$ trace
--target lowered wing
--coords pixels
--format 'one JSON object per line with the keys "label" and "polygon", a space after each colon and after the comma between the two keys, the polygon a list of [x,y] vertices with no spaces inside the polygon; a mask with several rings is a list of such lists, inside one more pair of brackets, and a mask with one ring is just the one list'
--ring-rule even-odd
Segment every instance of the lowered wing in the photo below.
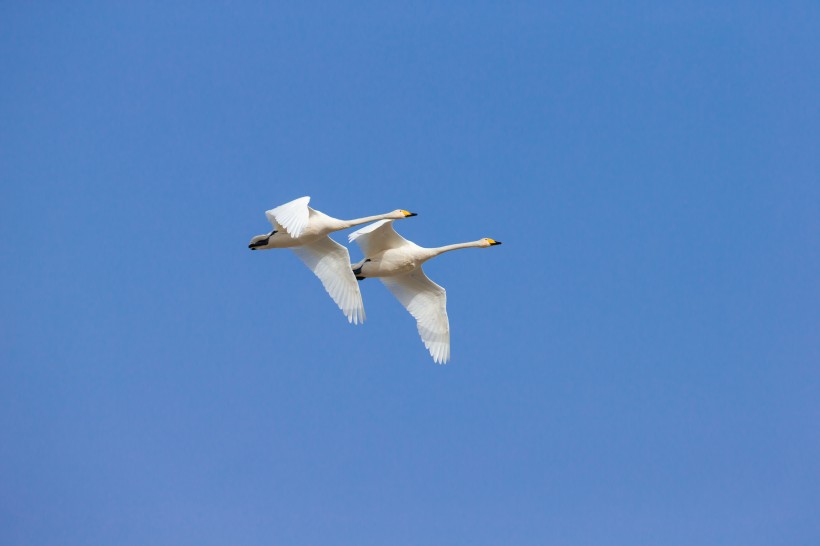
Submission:
{"label": "lowered wing", "polygon": [[292,248],[293,251],[320,280],[330,296],[343,312],[350,322],[356,324],[364,322],[365,314],[360,289],[350,266],[350,259],[348,249],[327,237],[323,237],[310,244]]}
{"label": "lowered wing", "polygon": [[427,277],[421,267],[409,273],[398,276],[379,278],[385,285],[417,321],[417,327],[421,338],[436,363],[444,364],[450,359],[450,345],[449,324],[446,308],[446,291]]}

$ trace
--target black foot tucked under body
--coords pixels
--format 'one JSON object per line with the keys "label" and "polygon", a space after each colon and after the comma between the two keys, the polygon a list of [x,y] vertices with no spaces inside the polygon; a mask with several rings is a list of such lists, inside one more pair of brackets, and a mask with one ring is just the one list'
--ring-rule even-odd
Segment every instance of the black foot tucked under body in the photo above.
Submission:
{"label": "black foot tucked under body", "polygon": [[268,244],[270,237],[278,231],[274,230],[264,239],[255,242],[248,245],[249,249],[254,250],[258,247],[264,246]]}
{"label": "black foot tucked under body", "polygon": [[357,280],[362,280],[364,277],[359,278],[362,272],[362,268],[364,264],[371,261],[370,259],[366,259],[359,267],[352,270],[355,276],[356,275],[357,276]]}

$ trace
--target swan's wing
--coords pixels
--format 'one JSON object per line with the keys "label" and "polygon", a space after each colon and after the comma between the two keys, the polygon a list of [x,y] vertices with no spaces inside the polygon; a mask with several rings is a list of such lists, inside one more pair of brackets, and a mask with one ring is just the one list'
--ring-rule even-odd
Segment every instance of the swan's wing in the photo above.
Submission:
{"label": "swan's wing", "polygon": [[323,237],[310,244],[291,248],[294,252],[321,281],[325,289],[343,312],[350,322],[356,324],[364,322],[365,316],[362,299],[359,287],[351,268],[348,249],[327,237]]}
{"label": "swan's wing", "polygon": [[292,238],[298,238],[307,226],[309,219],[309,209],[308,204],[310,200],[310,196],[305,196],[274,208],[270,210],[266,211],[266,216],[276,230],[280,225]]}
{"label": "swan's wing", "polygon": [[421,267],[409,273],[398,276],[379,278],[417,321],[418,330],[421,338],[436,363],[444,364],[450,359],[450,345],[449,324],[446,308],[446,291],[427,277]]}
{"label": "swan's wing", "polygon": [[372,223],[356,231],[349,235],[349,242],[355,241],[360,247],[366,257],[374,255],[386,249],[398,247],[410,243],[397,233],[392,226],[393,219],[384,219]]}

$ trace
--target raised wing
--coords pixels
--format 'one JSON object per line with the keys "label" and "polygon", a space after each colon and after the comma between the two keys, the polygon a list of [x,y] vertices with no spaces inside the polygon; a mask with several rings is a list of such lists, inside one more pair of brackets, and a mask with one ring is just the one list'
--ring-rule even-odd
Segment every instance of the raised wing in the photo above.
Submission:
{"label": "raised wing", "polygon": [[349,242],[355,241],[360,247],[366,257],[372,256],[380,252],[389,248],[395,248],[410,243],[396,232],[392,225],[393,219],[384,219],[372,223],[356,231],[349,235]]}
{"label": "raised wing", "polygon": [[348,250],[328,237],[324,237],[310,244],[291,248],[294,252],[321,281],[327,292],[343,312],[350,322],[356,324],[364,322],[365,316],[362,299],[359,287],[351,268]]}
{"label": "raised wing", "polygon": [[443,364],[450,359],[450,343],[449,324],[446,308],[446,292],[444,288],[431,281],[420,267],[410,273],[403,275],[391,277],[385,277],[379,278],[416,320],[419,333],[422,340],[436,363]]}
{"label": "raised wing", "polygon": [[305,196],[274,208],[270,210],[266,211],[266,216],[276,230],[279,226],[285,229],[290,236],[294,238],[298,238],[307,226],[309,219],[309,209],[308,204],[310,200],[310,196]]}

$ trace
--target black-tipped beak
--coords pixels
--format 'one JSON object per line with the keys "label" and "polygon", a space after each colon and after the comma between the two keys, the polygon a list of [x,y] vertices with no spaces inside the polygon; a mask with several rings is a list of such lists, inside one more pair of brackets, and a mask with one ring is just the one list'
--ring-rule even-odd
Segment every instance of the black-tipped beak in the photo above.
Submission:
{"label": "black-tipped beak", "polygon": [[417,213],[407,212],[409,213],[405,216],[408,217],[413,217],[418,215]]}
{"label": "black-tipped beak", "polygon": [[491,246],[500,245],[503,243],[499,241],[493,241],[491,244]]}

